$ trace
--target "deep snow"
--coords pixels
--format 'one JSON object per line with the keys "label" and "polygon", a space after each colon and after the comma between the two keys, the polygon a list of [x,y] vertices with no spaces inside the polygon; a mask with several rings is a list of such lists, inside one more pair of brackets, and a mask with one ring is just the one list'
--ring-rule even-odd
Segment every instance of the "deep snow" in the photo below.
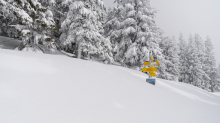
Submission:
{"label": "deep snow", "polygon": [[0,48],[3,49],[14,49],[19,46],[19,44],[23,41],[19,40],[18,40],[11,38],[0,36]]}
{"label": "deep snow", "polygon": [[196,87],[187,84],[157,79],[155,87],[145,82],[147,75],[141,72],[118,66],[104,64],[92,61],[87,61],[68,57],[60,55],[49,55],[0,49],[0,123],[220,123],[220,95],[210,93]]}

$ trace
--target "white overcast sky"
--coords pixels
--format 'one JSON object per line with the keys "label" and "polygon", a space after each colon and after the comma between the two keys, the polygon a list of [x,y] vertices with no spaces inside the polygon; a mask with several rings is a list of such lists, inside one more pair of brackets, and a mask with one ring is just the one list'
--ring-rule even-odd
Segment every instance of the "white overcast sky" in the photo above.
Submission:
{"label": "white overcast sky", "polygon": [[[151,6],[157,9],[158,11],[156,21],[158,26],[164,30],[166,36],[175,36],[177,40],[178,39],[179,33],[182,32],[187,41],[190,34],[190,33],[194,35],[196,33],[200,35],[203,39],[204,41],[208,34],[213,43],[216,56],[217,63],[220,63],[220,0],[151,0]],[[114,6],[113,2],[115,1],[113,0],[103,0],[107,7],[110,7]]]}

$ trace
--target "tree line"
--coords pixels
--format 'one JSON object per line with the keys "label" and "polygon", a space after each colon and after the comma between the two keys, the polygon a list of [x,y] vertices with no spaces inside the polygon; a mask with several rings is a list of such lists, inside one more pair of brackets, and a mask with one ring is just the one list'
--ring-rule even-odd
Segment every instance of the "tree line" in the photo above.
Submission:
{"label": "tree line", "polygon": [[211,40],[208,36],[204,41],[198,34],[190,35],[188,40],[185,40],[181,32],[178,40],[173,37],[169,37],[164,35],[162,30],[156,25],[155,18],[157,10],[150,5],[150,0],[115,0],[116,7],[107,9],[102,0],[0,0],[0,34],[4,36],[20,39],[23,41],[18,48],[20,50],[25,50],[42,51],[42,47],[52,50],[57,49],[73,54],[76,58],[97,60],[106,64],[110,64],[117,63],[124,67],[132,68],[140,71],[144,68],[143,63],[149,60],[149,54],[151,51],[155,59],[160,62],[157,77],[164,79],[184,82],[212,92],[220,91],[220,64],[217,68]]}

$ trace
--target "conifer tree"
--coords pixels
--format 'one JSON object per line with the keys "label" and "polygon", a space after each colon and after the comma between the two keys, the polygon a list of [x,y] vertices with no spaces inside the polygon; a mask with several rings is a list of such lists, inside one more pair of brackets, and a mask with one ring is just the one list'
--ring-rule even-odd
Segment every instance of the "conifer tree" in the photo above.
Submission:
{"label": "conifer tree", "polygon": [[188,45],[187,56],[187,67],[188,71],[186,73],[187,75],[185,77],[185,82],[201,88],[205,89],[209,91],[209,83],[208,83],[203,80],[208,80],[210,79],[204,71],[202,67],[203,67],[202,59],[201,54],[202,48],[201,46],[203,45],[202,42],[198,36],[199,35],[195,35],[195,36],[194,40],[191,34],[190,36]]}
{"label": "conifer tree", "polygon": [[196,55],[195,50],[195,43],[193,39],[192,35],[190,35],[187,48],[187,52],[186,56],[187,58],[187,62],[186,69],[188,69],[187,73],[186,71],[185,79],[183,81],[190,84],[194,84],[193,83],[195,77],[194,76],[196,75],[193,75],[193,68],[195,64],[196,66],[195,61],[195,59],[194,61]]}
{"label": "conifer tree", "polygon": [[[123,66],[126,56],[126,52],[128,51],[128,47],[132,48],[135,46],[131,44],[135,42],[134,39],[133,39],[136,33],[136,20],[135,15],[136,11],[134,9],[134,4],[131,2],[124,0],[126,1],[117,1],[118,6],[113,9],[114,10],[109,10],[107,15],[105,27],[105,33],[106,37],[109,37],[112,44],[113,44],[114,50],[114,57],[115,61],[120,62]],[[133,63],[138,59],[136,50],[134,49],[135,50],[130,50],[128,54],[134,56],[132,63]]]}
{"label": "conifer tree", "polygon": [[174,37],[173,38],[165,37],[164,37],[162,42],[160,44],[160,48],[164,51],[162,52],[165,57],[166,63],[165,61],[166,68],[167,78],[165,79],[171,80],[178,81],[179,73],[179,55],[178,57],[179,53],[179,48],[176,41]]}
{"label": "conifer tree", "polygon": [[220,63],[217,68],[217,76],[216,85],[214,86],[214,90],[218,92],[220,92]]}
{"label": "conifer tree", "polygon": [[57,40],[57,39],[60,35],[59,36],[60,23],[60,19],[63,15],[64,17],[64,15],[61,10],[61,4],[59,4],[63,1],[61,0],[39,0],[39,1],[41,4],[43,6],[47,9],[51,11],[53,15],[53,19],[55,24],[55,26],[51,32],[53,34],[51,34],[53,37],[54,38]]}
{"label": "conifer tree", "polygon": [[165,65],[163,63],[164,58],[159,47],[160,35],[160,29],[156,26],[155,21],[155,15],[156,11],[150,5],[150,0],[116,0],[117,6],[112,10],[108,13],[107,20],[105,26],[105,33],[107,37],[108,35],[116,50],[115,49],[116,53],[114,55],[115,60],[126,66],[141,69],[144,62],[149,61],[149,57],[150,53],[154,56],[155,60],[157,60],[161,63],[159,67],[159,72],[158,77],[164,78]]}
{"label": "conifer tree", "polygon": [[66,6],[68,9],[65,20],[62,22],[61,26],[61,30],[62,34],[60,38],[61,44],[64,48],[69,47],[73,51],[72,53],[76,55],[77,58],[89,58],[89,60],[92,55],[95,58],[101,59],[101,61],[105,61],[105,63],[112,63],[113,61],[111,50],[112,50],[111,44],[109,40],[103,36],[104,31],[102,22],[104,18],[104,12],[106,9],[105,5],[103,4],[102,0],[66,0],[62,2],[63,6]]}
{"label": "conifer tree", "polygon": [[7,0],[2,0],[0,1],[1,19],[1,29],[3,30],[3,34],[13,38],[17,38],[22,39],[23,43],[19,46],[18,50],[30,50],[39,51],[43,49],[38,46],[41,45],[45,46],[48,48],[55,48],[54,46],[55,41],[52,37],[52,31],[55,25],[53,18],[53,14],[50,10],[43,6],[42,5],[38,0],[11,0],[5,1]]}
{"label": "conifer tree", "polygon": [[[163,65],[164,56],[163,55],[161,50],[159,46],[160,36],[161,30],[157,26],[155,22],[155,17],[156,11],[155,9],[151,7],[150,2],[149,0],[133,0],[135,9],[137,14],[136,15],[137,26],[136,27],[137,32],[135,36],[134,37],[136,47],[134,48],[136,49],[139,56],[139,58],[136,62],[136,66],[140,66],[147,60],[148,52],[152,52],[152,54],[155,60],[160,62],[161,63],[159,67],[158,68],[158,75],[157,77],[163,78],[163,74],[164,74],[162,70],[164,66]],[[130,57],[126,57],[126,59],[129,63],[129,61],[132,57],[131,55]]]}
{"label": "conifer tree", "polygon": [[195,34],[195,38],[196,50],[198,55],[198,59],[199,63],[197,63],[201,65],[201,69],[200,72],[202,77],[201,82],[202,83],[196,85],[199,86],[201,88],[206,89],[204,90],[209,90],[209,87],[210,83],[208,82],[210,79],[210,77],[207,73],[206,75],[205,69],[204,58],[205,52],[205,48],[204,43],[201,37],[197,34]]}
{"label": "conifer tree", "polygon": [[186,58],[187,52],[187,43],[183,37],[183,35],[184,34],[180,33],[179,38],[179,44],[178,42],[179,50],[179,60],[180,64],[179,69],[180,70],[179,79],[180,82],[185,82],[186,78],[186,73],[188,69],[187,68],[187,56]]}
{"label": "conifer tree", "polygon": [[210,80],[208,81],[210,85],[210,88],[209,88],[213,93],[215,90],[215,85],[218,85],[218,80],[217,82],[218,76],[218,72],[216,68],[216,64],[215,55],[213,51],[214,48],[212,44],[211,39],[207,36],[206,40],[205,41],[205,47],[204,62],[204,69],[210,78]]}

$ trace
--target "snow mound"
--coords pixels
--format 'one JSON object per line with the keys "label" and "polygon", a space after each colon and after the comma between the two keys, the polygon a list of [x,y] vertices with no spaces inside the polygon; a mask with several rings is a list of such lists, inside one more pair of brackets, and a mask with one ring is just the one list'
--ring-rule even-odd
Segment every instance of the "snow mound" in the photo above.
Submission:
{"label": "snow mound", "polygon": [[28,52],[24,52],[5,50],[0,49],[0,103],[0,119],[1,123],[88,123],[174,123],[219,123],[220,119],[220,98],[219,96],[187,84],[157,79],[155,87],[145,82],[147,77],[145,73],[113,65],[107,65],[96,62],[81,60],[59,55],[48,55]]}

